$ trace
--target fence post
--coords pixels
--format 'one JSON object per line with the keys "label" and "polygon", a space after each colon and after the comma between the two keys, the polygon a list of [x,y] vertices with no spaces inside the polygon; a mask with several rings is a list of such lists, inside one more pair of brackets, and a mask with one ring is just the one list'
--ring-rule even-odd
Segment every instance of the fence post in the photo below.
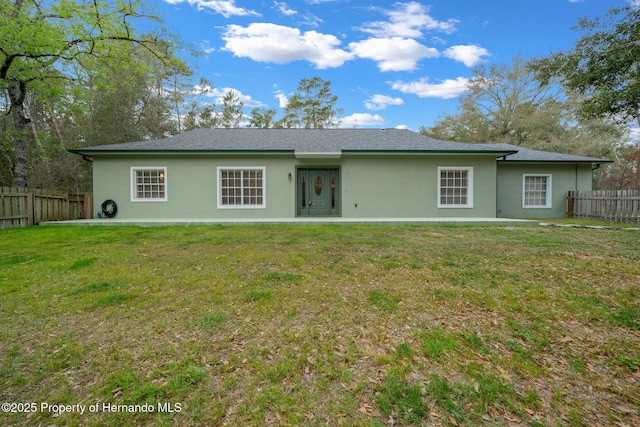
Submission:
{"label": "fence post", "polygon": [[573,210],[574,198],[573,191],[569,191],[567,197],[567,217],[569,218],[573,218]]}
{"label": "fence post", "polygon": [[69,195],[68,193],[63,195],[63,201],[62,199],[63,205],[62,220],[69,220],[70,218],[70,210],[71,212],[70,205],[71,204]]}
{"label": "fence post", "polygon": [[93,193],[85,193],[84,201],[84,205],[85,219],[92,219],[93,217]]}
{"label": "fence post", "polygon": [[27,226],[33,226],[34,224],[34,203],[35,197],[33,192],[28,192],[30,193],[26,193],[26,201],[27,201],[26,205],[27,211],[26,210],[27,222]]}

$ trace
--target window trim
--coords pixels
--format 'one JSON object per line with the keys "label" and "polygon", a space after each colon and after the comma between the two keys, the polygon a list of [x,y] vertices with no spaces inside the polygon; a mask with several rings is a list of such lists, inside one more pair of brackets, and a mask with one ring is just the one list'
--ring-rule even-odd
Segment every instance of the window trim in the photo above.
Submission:
{"label": "window trim", "polygon": [[[217,209],[266,209],[266,199],[267,195],[266,186],[266,166],[217,166]],[[243,171],[247,170],[252,171],[262,171],[262,204],[256,205],[246,205],[242,204],[238,205],[224,205],[222,202],[222,171]],[[243,194],[242,198],[244,198]]]}
{"label": "window trim", "polygon": [[[469,166],[439,166],[437,170],[437,208],[452,208],[456,209],[461,208],[473,208],[473,167]],[[467,178],[468,182],[467,189],[467,204],[445,204],[441,203],[442,190],[441,181],[441,175],[443,171],[463,171],[467,172]]]}
{"label": "window trim", "polygon": [[[168,181],[167,166],[131,166],[130,169],[130,190],[131,202],[168,202]],[[164,175],[164,197],[158,198],[141,198],[137,197],[137,171],[161,171]]]}
{"label": "window trim", "polygon": [[[552,174],[523,174],[522,187],[522,209],[552,209]],[[526,202],[527,198],[526,197],[527,190],[526,189],[526,177],[547,177],[547,185],[545,203],[544,205],[527,205]]]}

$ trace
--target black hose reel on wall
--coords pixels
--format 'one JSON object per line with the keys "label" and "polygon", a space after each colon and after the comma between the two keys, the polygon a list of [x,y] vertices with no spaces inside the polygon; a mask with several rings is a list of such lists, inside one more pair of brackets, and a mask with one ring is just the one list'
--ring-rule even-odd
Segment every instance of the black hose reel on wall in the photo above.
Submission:
{"label": "black hose reel on wall", "polygon": [[105,201],[104,201],[101,206],[101,216],[108,218],[112,218],[117,214],[117,210],[118,210],[116,202],[113,200],[109,199]]}

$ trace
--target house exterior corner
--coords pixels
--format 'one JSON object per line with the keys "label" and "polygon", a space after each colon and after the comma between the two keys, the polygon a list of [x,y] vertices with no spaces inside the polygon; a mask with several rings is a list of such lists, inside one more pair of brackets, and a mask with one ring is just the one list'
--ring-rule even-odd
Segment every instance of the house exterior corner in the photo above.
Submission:
{"label": "house exterior corner", "polygon": [[498,163],[497,186],[497,217],[508,218],[529,218],[542,219],[565,218],[567,213],[567,191],[587,191],[592,189],[592,163]]}

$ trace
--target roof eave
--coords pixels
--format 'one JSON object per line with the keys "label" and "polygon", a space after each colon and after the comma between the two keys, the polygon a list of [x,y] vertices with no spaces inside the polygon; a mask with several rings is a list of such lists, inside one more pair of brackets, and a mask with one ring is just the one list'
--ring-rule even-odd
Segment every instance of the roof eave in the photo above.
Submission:
{"label": "roof eave", "polygon": [[578,163],[591,164],[600,164],[613,163],[614,161],[606,159],[600,159],[578,160],[526,160],[498,159],[498,163],[543,163],[572,164]]}
{"label": "roof eave", "polygon": [[96,150],[80,148],[78,149],[68,149],[67,151],[74,154],[83,155],[142,155],[147,154],[162,155],[183,154],[181,155],[198,154],[221,154],[225,155],[244,154],[258,155],[271,154],[291,154],[303,157],[306,155],[311,155],[315,157],[321,156],[327,156],[333,158],[339,158],[341,154],[360,154],[364,155],[381,154],[397,154],[401,155],[412,154],[444,154],[481,155],[504,156],[516,153],[518,151],[512,151],[456,150],[348,150],[325,152],[302,152],[288,149],[286,150],[213,150],[209,149],[197,150],[162,150],[158,149],[142,150],[113,149],[103,150]]}
{"label": "roof eave", "polygon": [[517,151],[491,151],[469,150],[342,150],[343,154],[365,154],[369,155],[374,154],[446,154],[461,154],[466,155],[471,154],[476,155],[480,154],[481,155],[504,156],[517,153]]}
{"label": "roof eave", "polygon": [[240,153],[241,154],[252,154],[256,155],[265,154],[293,154],[294,150],[212,150],[208,149],[198,150],[128,150],[124,149],[102,150],[72,149],[68,149],[67,151],[74,154],[83,155],[142,155],[147,154],[160,155],[183,154],[181,155],[200,154],[216,154],[231,155]]}

